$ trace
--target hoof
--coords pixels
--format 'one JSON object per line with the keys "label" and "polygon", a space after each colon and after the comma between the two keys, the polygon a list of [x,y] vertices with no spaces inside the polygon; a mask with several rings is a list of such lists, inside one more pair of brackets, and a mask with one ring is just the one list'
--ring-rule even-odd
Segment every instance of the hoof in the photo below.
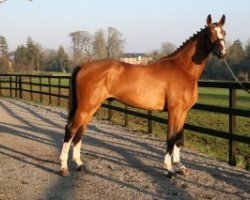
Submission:
{"label": "hoof", "polygon": [[179,169],[177,173],[181,175],[187,176],[189,173],[188,169],[186,168],[181,168],[183,169]]}
{"label": "hoof", "polygon": [[69,170],[67,169],[63,169],[65,168],[61,169],[59,172],[59,176],[60,175],[64,177],[66,177],[70,175]]}
{"label": "hoof", "polygon": [[76,170],[79,171],[87,171],[87,169],[85,165],[81,165],[77,167]]}
{"label": "hoof", "polygon": [[170,178],[175,177],[173,176],[177,176],[176,175],[175,171],[168,171],[167,173],[167,177]]}

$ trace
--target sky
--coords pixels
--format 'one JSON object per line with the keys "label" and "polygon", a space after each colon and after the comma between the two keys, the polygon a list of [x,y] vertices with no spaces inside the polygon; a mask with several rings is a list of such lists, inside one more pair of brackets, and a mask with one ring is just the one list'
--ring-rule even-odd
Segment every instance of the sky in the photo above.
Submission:
{"label": "sky", "polygon": [[155,49],[159,49],[163,42],[170,42],[178,46],[196,32],[205,26],[207,14],[211,14],[213,21],[217,21],[221,18],[222,14],[226,14],[226,23],[224,27],[227,33],[227,40],[232,41],[239,39],[245,44],[250,37],[250,0],[143,0],[33,0],[33,2],[26,0],[8,0],[0,5],[0,34],[6,38],[11,51],[15,50],[18,45],[25,44],[28,36],[46,48],[58,49],[58,45],[63,45],[66,50],[70,50],[71,44],[69,33],[81,30],[87,31],[93,34],[99,29],[105,30],[109,27],[115,27],[121,32],[126,40],[125,48],[125,52],[143,52],[147,53]]}

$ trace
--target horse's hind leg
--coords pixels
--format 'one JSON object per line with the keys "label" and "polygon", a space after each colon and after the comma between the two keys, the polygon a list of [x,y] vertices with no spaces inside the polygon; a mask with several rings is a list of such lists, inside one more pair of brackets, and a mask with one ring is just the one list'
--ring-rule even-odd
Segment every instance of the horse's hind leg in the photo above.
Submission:
{"label": "horse's hind leg", "polygon": [[68,176],[69,172],[67,163],[69,150],[72,140],[74,145],[73,152],[73,160],[76,162],[77,166],[77,170],[81,170],[82,166],[83,168],[83,163],[80,158],[81,145],[83,136],[87,126],[96,110],[98,109],[101,104],[102,103],[97,103],[95,107],[94,108],[93,106],[91,110],[86,111],[86,109],[77,109],[76,113],[73,120],[72,120],[71,124],[68,124],[65,129],[65,137],[63,146],[60,158],[61,160],[61,167],[60,174],[63,176]]}
{"label": "horse's hind leg", "polygon": [[77,170],[80,171],[83,167],[84,166],[80,156],[81,154],[81,148],[82,140],[84,133],[85,129],[86,131],[86,126],[82,125],[78,130],[73,139],[73,146],[74,144],[73,151],[73,161],[75,162],[77,166]]}
{"label": "horse's hind leg", "polygon": [[60,175],[64,176],[68,176],[69,174],[68,166],[67,164],[69,151],[71,143],[73,140],[77,132],[81,132],[81,128],[80,128],[84,123],[86,116],[82,113],[79,111],[77,111],[72,122],[67,124],[65,128],[65,134],[64,141],[60,157],[61,163]]}
{"label": "horse's hind leg", "polygon": [[[73,146],[74,144],[73,151],[73,160],[76,164],[77,166],[77,170],[80,171],[84,168],[84,165],[81,159],[81,149],[82,139],[87,128],[87,126],[91,120],[92,117],[101,104],[100,103],[98,104],[97,102],[96,106],[92,107],[92,109],[87,111],[83,110],[79,110],[76,114],[76,118],[80,118],[80,122],[77,122],[81,124],[79,128],[73,138]],[[76,125],[74,124],[74,122],[72,126]],[[77,124],[76,126],[78,127]]]}

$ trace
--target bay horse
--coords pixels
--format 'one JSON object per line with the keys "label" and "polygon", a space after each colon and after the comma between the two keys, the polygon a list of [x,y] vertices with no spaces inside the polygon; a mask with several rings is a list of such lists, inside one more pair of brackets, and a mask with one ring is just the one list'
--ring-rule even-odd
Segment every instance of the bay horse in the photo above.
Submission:
{"label": "bay horse", "polygon": [[225,31],[222,29],[225,22],[225,15],[222,16],[218,23],[212,23],[211,15],[207,15],[206,26],[181,45],[172,55],[164,57],[153,63],[146,65],[134,65],[111,59],[107,59],[90,61],[78,67],[73,71],[71,79],[71,105],[69,111],[68,121],[65,130],[65,134],[64,141],[60,157],[61,163],[60,175],[65,176],[69,175],[67,163],[70,146],[73,141],[73,159],[77,165],[78,171],[84,166],[80,156],[82,138],[93,115],[96,111],[107,98],[113,98],[127,105],[137,108],[156,111],[167,110],[168,114],[167,141],[166,153],[164,159],[164,165],[167,171],[168,177],[172,177],[176,172],[187,173],[185,166],[180,162],[180,149],[183,144],[183,128],[187,112],[196,102],[198,97],[198,81],[208,61],[208,57],[211,51],[219,58],[224,58],[226,53],[225,40]]}

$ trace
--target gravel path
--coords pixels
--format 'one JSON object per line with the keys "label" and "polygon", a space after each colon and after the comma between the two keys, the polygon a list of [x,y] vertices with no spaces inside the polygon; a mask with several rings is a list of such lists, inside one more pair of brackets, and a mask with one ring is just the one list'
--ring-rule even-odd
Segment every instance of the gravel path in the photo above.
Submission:
{"label": "gravel path", "polygon": [[224,163],[210,158],[194,150],[185,149],[181,157],[191,173],[188,177],[178,176],[169,180],[165,175],[162,166],[165,145],[164,141],[154,140],[151,136],[136,132],[102,121],[93,120],[85,137],[81,153],[87,167],[88,171],[79,172],[74,170],[75,166],[70,160],[69,165],[71,173],[70,177],[60,177],[57,173],[60,167],[59,156],[63,138],[66,114],[63,109],[30,104],[20,101],[0,98],[0,200],[15,199],[83,199],[94,199],[98,200],[113,199],[216,199],[250,199],[250,173],[240,169],[231,167]]}

